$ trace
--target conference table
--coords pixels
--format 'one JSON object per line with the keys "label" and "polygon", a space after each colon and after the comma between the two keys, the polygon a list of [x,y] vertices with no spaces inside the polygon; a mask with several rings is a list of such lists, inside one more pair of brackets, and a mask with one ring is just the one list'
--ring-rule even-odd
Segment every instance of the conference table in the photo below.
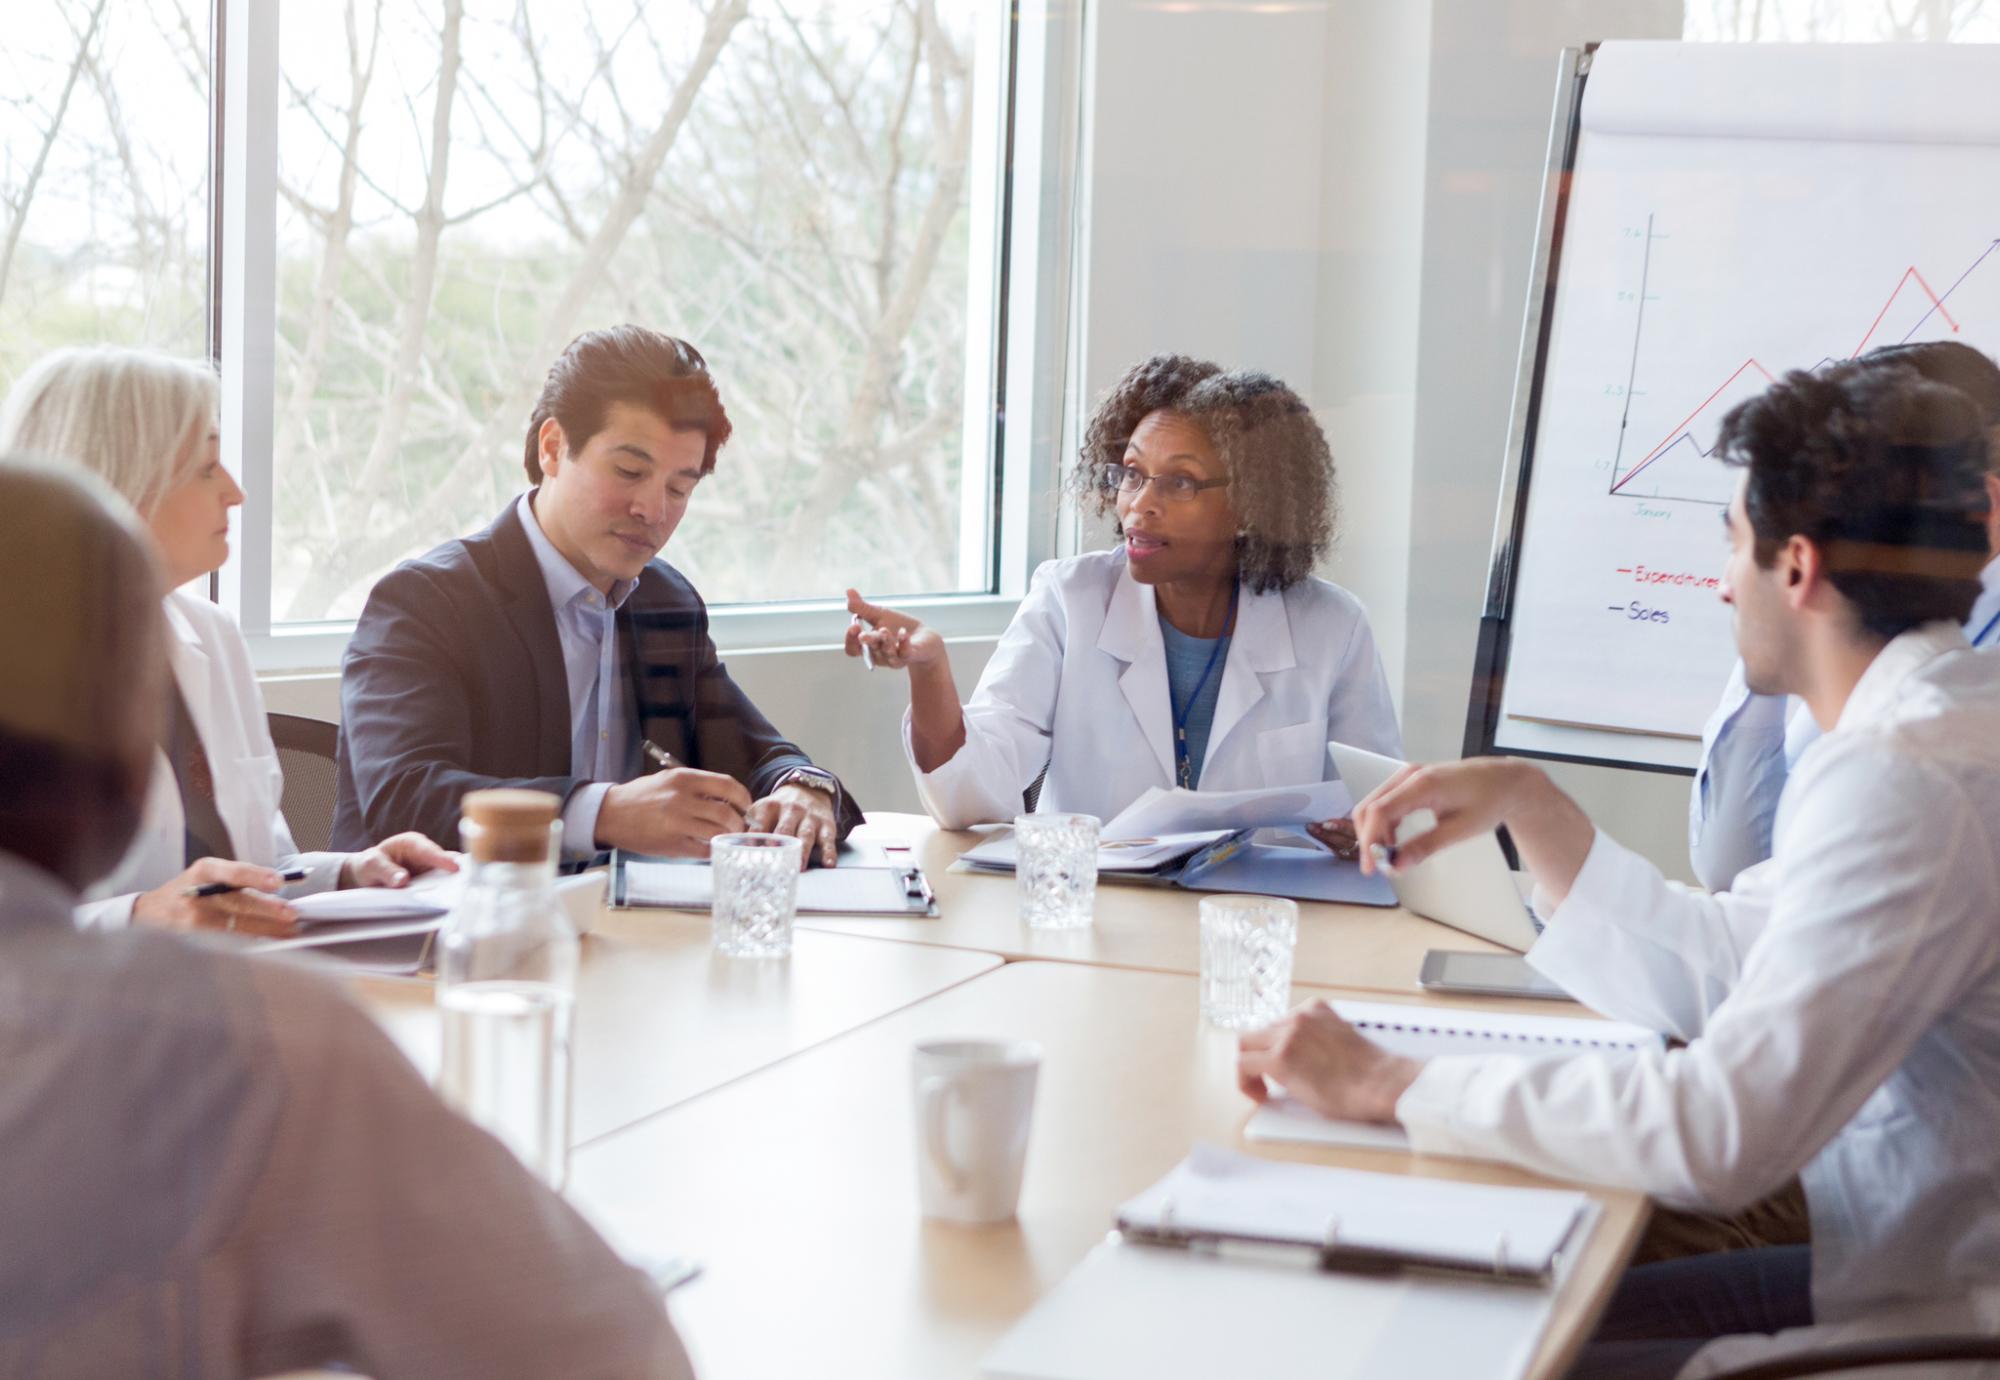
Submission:
{"label": "conference table", "polygon": [[[977,839],[910,816],[870,816],[870,834],[916,851],[938,896],[938,918],[801,917],[789,960],[729,960],[711,954],[707,915],[601,908],[582,946],[576,1030],[575,1146],[568,1196],[615,1244],[639,1257],[693,1256],[704,1272],[672,1295],[673,1314],[705,1380],[781,1376],[975,1376],[981,1356],[1107,1234],[1115,1207],[1158,1179],[1200,1141],[1240,1150],[1251,1106],[1234,1085],[1234,1036],[1204,1024],[1198,1012],[1194,894],[1101,885],[1092,927],[1072,933],[1029,932],[1015,916],[1012,878],[948,872],[950,861]],[[928,1221],[918,1213],[910,1082],[911,1044],[935,1036],[1021,1037],[1045,1051],[1019,1216],[1001,1227],[967,1227]],[[1347,995],[1434,1007],[1494,1005],[1423,994],[1413,983],[1425,948],[1491,951],[1494,946],[1396,909],[1302,903],[1294,1000]],[[1586,1337],[1648,1218],[1643,1195],[1585,1186],[1603,1213],[1562,1287],[1530,1376],[1558,1378]],[[1502,1184],[1547,1182],[1500,1165],[1374,1150],[1258,1143],[1263,1157]],[[437,1027],[427,982],[357,977],[359,992],[421,1069],[436,1067]],[[1507,1010],[1581,1014],[1568,1002],[1506,1002]]]}
{"label": "conference table", "polygon": [[[574,1035],[573,1141],[580,1145],[1002,965],[996,955],[800,933],[789,961],[761,962],[729,959],[711,952],[709,916],[605,908],[581,946]],[[433,1078],[439,1062],[440,1027],[430,982],[364,976],[354,980],[366,1003],[420,1071]]]}
{"label": "conference table", "polygon": [[[983,840],[982,832],[941,830],[926,816],[871,813],[854,837],[886,847],[907,848],[922,867],[937,899],[938,917],[800,916],[803,929],[990,953],[1010,960],[1037,959],[1190,974],[1199,974],[1198,893],[1178,889],[1099,881],[1091,926],[1073,931],[1031,930],[1019,921],[1011,877],[951,870],[959,855]],[[1433,948],[1488,953],[1508,952],[1503,947],[1423,918],[1398,906],[1368,906],[1302,901],[1294,963],[1294,981],[1392,993],[1413,993],[1425,952]],[[1545,1007],[1552,1012],[1574,1013],[1576,1008],[1565,1001]],[[1534,1010],[1533,1004],[1510,1004],[1509,1009]]]}

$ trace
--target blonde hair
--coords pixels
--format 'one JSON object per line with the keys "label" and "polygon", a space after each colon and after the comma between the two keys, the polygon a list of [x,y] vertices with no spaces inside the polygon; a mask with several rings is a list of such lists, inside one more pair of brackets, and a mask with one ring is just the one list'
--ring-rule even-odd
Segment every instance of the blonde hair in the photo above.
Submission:
{"label": "blonde hair", "polygon": [[146,350],[109,346],[59,348],[36,362],[17,381],[0,410],[0,450],[31,453],[75,463],[99,475],[145,518],[187,477],[202,455],[201,447],[190,444],[214,424],[219,404],[219,381],[210,365]]}

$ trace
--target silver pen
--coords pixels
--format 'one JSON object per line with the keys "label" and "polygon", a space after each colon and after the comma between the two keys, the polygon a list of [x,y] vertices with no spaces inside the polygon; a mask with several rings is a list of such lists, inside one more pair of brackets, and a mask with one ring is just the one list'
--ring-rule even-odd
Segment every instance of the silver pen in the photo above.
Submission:
{"label": "silver pen", "polygon": [[676,1256],[650,1262],[644,1267],[658,1295],[664,1296],[701,1275],[704,1269],[702,1262],[689,1257]]}
{"label": "silver pen", "polygon": [[[866,670],[871,671],[875,669],[875,663],[871,650],[865,641],[859,642],[860,656]],[[872,632],[876,630],[872,623],[858,614],[854,614],[851,619],[865,632]]]}
{"label": "silver pen", "polygon": [[673,756],[650,739],[642,741],[642,753],[658,767],[664,770],[676,770],[682,766]]}

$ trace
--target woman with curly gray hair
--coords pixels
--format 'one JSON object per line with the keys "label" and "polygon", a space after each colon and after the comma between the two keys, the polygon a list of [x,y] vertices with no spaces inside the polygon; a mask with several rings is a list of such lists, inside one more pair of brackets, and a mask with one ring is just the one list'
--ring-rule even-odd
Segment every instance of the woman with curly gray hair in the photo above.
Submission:
{"label": "woman with curly gray hair", "polygon": [[[1362,608],[1352,595],[1311,573],[1332,542],[1336,504],[1333,465],[1325,438],[1302,399],[1274,377],[1179,356],[1155,356],[1132,369],[1097,406],[1068,484],[1084,507],[1116,515],[1119,546],[1043,564],[972,695],[962,708],[940,635],[910,616],[869,603],[850,589],[847,653],[912,674],[904,740],[925,806],[947,829],[1014,817],[1025,790],[1046,770],[1037,809],[1113,817],[1151,786],[1176,786],[1222,791],[1323,781],[1330,739],[1400,756],[1400,739],[1384,673]],[[1352,836],[1336,821],[1313,829],[1323,843],[1344,852]]]}

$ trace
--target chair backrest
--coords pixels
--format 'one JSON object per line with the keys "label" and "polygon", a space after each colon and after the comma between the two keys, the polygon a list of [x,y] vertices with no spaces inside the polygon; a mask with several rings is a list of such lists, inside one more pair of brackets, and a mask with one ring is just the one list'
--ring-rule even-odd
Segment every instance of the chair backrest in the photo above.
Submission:
{"label": "chair backrest", "polygon": [[298,848],[307,852],[324,850],[330,838],[337,795],[337,760],[338,728],[335,724],[307,717],[273,713],[268,715],[269,727],[283,773],[281,808]]}

